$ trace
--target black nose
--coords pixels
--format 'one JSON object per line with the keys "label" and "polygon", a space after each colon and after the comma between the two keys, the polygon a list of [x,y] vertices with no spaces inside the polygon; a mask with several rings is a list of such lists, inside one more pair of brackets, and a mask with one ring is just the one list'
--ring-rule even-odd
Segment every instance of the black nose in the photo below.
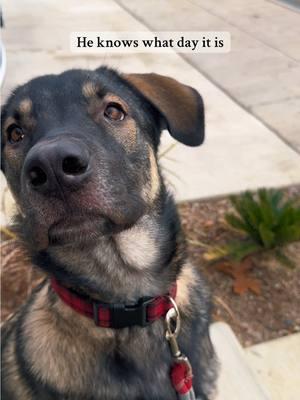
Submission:
{"label": "black nose", "polygon": [[90,174],[89,162],[90,160],[89,153],[83,143],[78,143],[75,140],[63,138],[40,142],[33,147],[27,155],[24,165],[24,177],[29,188],[36,191],[46,194],[59,191],[59,189],[75,190],[82,186]]}

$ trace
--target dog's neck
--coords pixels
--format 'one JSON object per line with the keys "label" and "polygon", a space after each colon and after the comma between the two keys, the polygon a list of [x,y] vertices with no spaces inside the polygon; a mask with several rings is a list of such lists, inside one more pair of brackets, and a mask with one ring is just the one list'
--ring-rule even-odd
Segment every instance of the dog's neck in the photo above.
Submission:
{"label": "dog's neck", "polygon": [[88,248],[62,247],[56,246],[34,256],[34,262],[49,273],[52,274],[66,285],[76,290],[87,294],[102,301],[111,302],[130,302],[144,296],[156,296],[167,292],[171,284],[175,281],[180,270],[185,253],[185,245],[173,199],[167,197],[158,211],[151,211],[138,220],[136,224],[129,229],[113,235],[99,237],[99,241],[94,245]]}

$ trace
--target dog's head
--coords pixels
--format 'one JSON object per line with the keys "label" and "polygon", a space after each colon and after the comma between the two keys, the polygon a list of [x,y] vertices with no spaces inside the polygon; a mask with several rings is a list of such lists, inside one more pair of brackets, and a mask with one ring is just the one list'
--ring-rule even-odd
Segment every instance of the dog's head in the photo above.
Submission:
{"label": "dog's head", "polygon": [[2,167],[21,213],[29,226],[37,247],[44,248],[51,244],[68,244],[86,240],[92,241],[102,234],[125,229],[133,225],[158,198],[163,187],[157,164],[156,153],[162,128],[167,128],[172,136],[182,143],[192,146],[200,145],[204,137],[204,113],[202,99],[195,90],[170,78],[154,74],[139,74],[119,75],[115,71],[102,67],[95,71],[71,70],[58,75],[50,75],[39,77],[16,89],[2,110]]}

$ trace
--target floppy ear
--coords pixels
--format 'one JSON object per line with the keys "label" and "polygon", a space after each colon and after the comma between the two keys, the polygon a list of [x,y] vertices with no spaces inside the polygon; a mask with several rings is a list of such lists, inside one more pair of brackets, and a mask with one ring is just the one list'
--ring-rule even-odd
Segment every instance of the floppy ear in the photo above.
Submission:
{"label": "floppy ear", "polygon": [[133,86],[141,92],[143,96],[149,100],[158,110],[163,117],[166,127],[174,138],[186,145],[195,146],[202,144],[204,137],[204,107],[202,99],[196,90],[177,81],[169,77],[151,73],[149,74],[131,74],[125,75],[125,79],[130,82]]}

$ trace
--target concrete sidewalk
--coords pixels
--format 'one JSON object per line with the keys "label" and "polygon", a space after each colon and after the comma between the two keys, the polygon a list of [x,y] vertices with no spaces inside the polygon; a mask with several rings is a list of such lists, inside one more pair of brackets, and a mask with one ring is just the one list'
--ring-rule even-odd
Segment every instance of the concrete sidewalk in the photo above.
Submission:
{"label": "concrete sidewalk", "polygon": [[118,0],[122,7],[152,30],[156,31],[189,30],[209,30],[230,31],[232,39],[232,48],[231,52],[222,56],[215,54],[204,55],[184,54],[184,58],[213,82],[245,109],[254,115],[292,146],[300,153],[300,129],[299,125],[300,113],[300,3],[296,1],[298,8],[290,8],[284,0],[273,1],[267,0],[254,0],[247,2],[236,0],[223,0],[221,4],[215,1],[207,0],[170,0],[160,1]]}
{"label": "concrete sidewalk", "polygon": [[219,391],[216,400],[299,400],[300,388],[299,374],[300,368],[300,333],[295,334],[263,343],[243,349],[229,326],[222,322],[214,322],[210,328],[210,335],[220,362],[220,372],[218,384]]}
{"label": "concrete sidewalk", "polygon": [[263,343],[245,349],[245,360],[254,373],[256,381],[266,389],[270,395],[272,400],[299,400],[300,396],[300,333],[291,335]]}
{"label": "concrete sidewalk", "polygon": [[[24,0],[20,8],[17,0],[5,0],[3,5],[6,27],[3,35],[7,50],[8,70],[3,94],[5,98],[14,86],[38,75],[46,73],[57,73],[71,67],[93,68],[105,63],[124,71],[147,72],[153,71],[172,76],[194,87],[202,94],[206,105],[207,139],[204,146],[194,149],[178,144],[169,155],[175,162],[164,158],[162,162],[167,178],[175,188],[175,193],[178,200],[201,198],[228,194],[248,189],[255,189],[263,186],[268,187],[283,186],[300,182],[300,155],[252,115],[246,111],[203,75],[177,54],[154,55],[148,54],[112,55],[108,53],[105,57],[73,55],[69,50],[69,35],[71,31],[88,30],[125,30],[140,31],[148,29],[119,6],[115,1],[109,0],[104,1],[92,0],[84,4],[78,0],[70,1],[42,1],[38,3],[32,0]],[[163,149],[173,142],[168,134],[163,134]],[[224,55],[218,55],[219,64],[223,62]]]}

